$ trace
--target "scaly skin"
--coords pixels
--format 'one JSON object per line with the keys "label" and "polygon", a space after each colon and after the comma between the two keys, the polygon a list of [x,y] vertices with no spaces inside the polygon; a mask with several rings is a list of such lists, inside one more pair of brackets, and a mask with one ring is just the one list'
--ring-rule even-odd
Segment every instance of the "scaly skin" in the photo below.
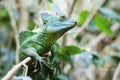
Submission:
{"label": "scaly skin", "polygon": [[[56,41],[66,32],[71,29],[76,25],[76,22],[73,20],[69,20],[71,19],[64,17],[66,16],[55,15],[48,13],[41,13],[41,17],[43,21],[44,25],[43,29],[37,33],[36,33],[29,31],[23,31],[19,34],[20,44],[20,53],[19,55],[20,61],[24,59],[28,56],[32,57],[33,61],[29,63],[28,67],[32,65],[33,67],[32,62],[35,61],[35,60],[39,61],[40,64],[41,62],[45,64],[47,66],[48,66],[46,62],[41,58],[41,54],[42,55],[50,51],[52,46],[53,46]],[[31,69],[33,69],[32,67]]]}

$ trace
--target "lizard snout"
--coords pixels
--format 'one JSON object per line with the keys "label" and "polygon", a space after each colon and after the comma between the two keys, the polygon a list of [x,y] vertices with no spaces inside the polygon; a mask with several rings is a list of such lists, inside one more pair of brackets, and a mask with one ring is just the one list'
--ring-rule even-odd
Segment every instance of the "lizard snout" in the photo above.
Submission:
{"label": "lizard snout", "polygon": [[75,21],[75,25],[74,26],[78,23]]}
{"label": "lizard snout", "polygon": [[72,26],[74,26],[78,23],[74,20],[70,21],[75,25]]}

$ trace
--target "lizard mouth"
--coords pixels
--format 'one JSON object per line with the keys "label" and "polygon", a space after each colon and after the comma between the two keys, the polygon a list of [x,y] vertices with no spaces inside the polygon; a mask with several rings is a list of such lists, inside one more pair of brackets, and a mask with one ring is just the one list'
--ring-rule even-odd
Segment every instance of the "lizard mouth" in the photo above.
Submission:
{"label": "lizard mouth", "polygon": [[70,26],[70,25],[74,27],[77,23],[76,21],[72,20],[72,21],[68,23],[67,21],[65,24]]}
{"label": "lizard mouth", "polygon": [[74,20],[71,20],[71,24],[73,24],[73,26],[74,26],[78,23]]}
{"label": "lizard mouth", "polygon": [[74,27],[77,23],[76,21],[73,21],[70,23],[66,25],[69,25],[69,27],[65,29],[68,30]]}
{"label": "lizard mouth", "polygon": [[73,27],[78,23],[75,21],[70,24],[74,25],[71,27]]}
{"label": "lizard mouth", "polygon": [[76,21],[75,20],[73,27],[74,26],[78,23]]}

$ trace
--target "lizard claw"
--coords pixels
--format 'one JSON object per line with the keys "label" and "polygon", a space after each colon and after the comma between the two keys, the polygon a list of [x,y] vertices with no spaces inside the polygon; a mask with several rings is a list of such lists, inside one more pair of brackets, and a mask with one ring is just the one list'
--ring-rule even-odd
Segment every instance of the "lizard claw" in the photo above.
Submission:
{"label": "lizard claw", "polygon": [[48,63],[44,60],[42,60],[42,63],[48,67],[50,69],[52,69]]}
{"label": "lizard claw", "polygon": [[40,67],[42,68],[41,62],[45,65],[50,69],[52,69],[46,61],[41,58],[43,57],[39,57],[38,61],[40,62]]}

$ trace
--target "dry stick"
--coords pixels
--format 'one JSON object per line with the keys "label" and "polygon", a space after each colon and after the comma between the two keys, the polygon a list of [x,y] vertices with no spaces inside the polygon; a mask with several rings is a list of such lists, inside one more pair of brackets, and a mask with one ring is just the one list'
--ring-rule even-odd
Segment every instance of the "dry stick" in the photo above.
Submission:
{"label": "dry stick", "polygon": [[[100,41],[106,37],[107,37],[107,35],[103,33],[102,33],[98,35],[94,40],[90,42],[90,44],[86,45],[88,46],[86,47],[91,49],[97,45]],[[119,23],[114,24],[111,28],[111,29],[113,32],[120,28]]]}
{"label": "dry stick", "polygon": [[1,80],[9,80],[13,77],[17,70],[23,66],[23,64],[25,64],[31,60],[31,57],[28,57],[26,58],[21,62],[13,67]]}
{"label": "dry stick", "polygon": [[12,11],[9,6],[6,5],[6,7],[8,11],[10,17],[11,25],[13,29],[15,37],[13,38],[15,38],[16,46],[15,58],[16,64],[19,63],[19,44],[18,35],[18,31],[15,19],[14,18],[13,13],[10,11]]}
{"label": "dry stick", "polygon": [[117,67],[113,76],[113,80],[119,80],[116,78],[118,78],[120,70],[120,61]]}

